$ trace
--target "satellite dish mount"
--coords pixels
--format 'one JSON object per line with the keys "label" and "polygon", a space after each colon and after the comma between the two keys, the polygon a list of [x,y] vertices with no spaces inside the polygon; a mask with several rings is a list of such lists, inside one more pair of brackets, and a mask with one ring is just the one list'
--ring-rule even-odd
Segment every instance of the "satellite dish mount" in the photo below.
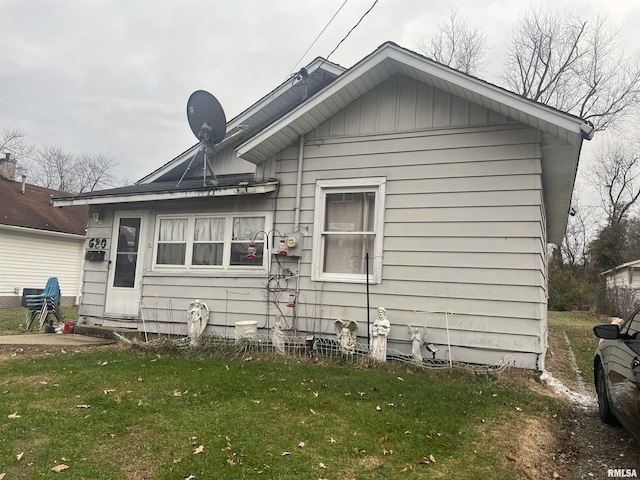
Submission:
{"label": "satellite dish mount", "polygon": [[226,133],[226,117],[223,108],[217,99],[211,94],[203,90],[198,90],[191,95],[187,103],[187,115],[189,124],[193,133],[200,142],[201,146],[197,153],[192,158],[187,168],[183,174],[178,184],[179,185],[191,166],[198,153],[203,152],[203,186],[206,185],[207,170],[212,174],[214,186],[218,184],[210,159],[210,155],[215,156],[215,146],[221,142],[224,138]]}

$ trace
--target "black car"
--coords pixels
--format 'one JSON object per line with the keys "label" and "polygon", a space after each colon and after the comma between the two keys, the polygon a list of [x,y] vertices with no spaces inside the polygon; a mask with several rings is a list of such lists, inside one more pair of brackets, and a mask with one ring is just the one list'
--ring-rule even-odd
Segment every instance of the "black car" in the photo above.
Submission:
{"label": "black car", "polygon": [[599,414],[602,421],[609,424],[621,423],[635,438],[640,444],[640,307],[633,312],[622,326],[615,324],[605,324],[594,327],[594,333],[601,341],[595,353],[594,364],[594,377],[599,406]]}

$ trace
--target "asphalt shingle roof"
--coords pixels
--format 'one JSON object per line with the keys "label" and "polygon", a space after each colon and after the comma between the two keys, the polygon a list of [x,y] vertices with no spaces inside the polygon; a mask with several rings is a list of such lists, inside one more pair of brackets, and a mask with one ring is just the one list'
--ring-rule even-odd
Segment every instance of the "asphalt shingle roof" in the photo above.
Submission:
{"label": "asphalt shingle roof", "polygon": [[0,225],[4,225],[80,235],[84,235],[88,218],[89,206],[75,206],[63,208],[53,207],[50,203],[51,196],[68,196],[68,193],[58,191],[29,184],[25,184],[25,194],[21,193],[22,183],[0,177]]}

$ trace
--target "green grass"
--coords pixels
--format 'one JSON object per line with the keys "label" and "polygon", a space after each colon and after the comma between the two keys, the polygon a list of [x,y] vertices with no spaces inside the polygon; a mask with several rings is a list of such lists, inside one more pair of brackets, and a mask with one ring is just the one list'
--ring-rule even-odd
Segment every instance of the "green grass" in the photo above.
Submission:
{"label": "green grass", "polygon": [[[593,384],[593,357],[599,341],[592,331],[594,326],[603,323],[608,323],[609,318],[590,312],[579,311],[567,312],[548,312],[548,322],[550,331],[549,340],[553,350],[559,350],[566,342],[562,336],[563,331],[569,340],[570,346],[575,356],[577,365],[585,384],[589,385]],[[565,375],[575,389],[576,376],[565,358],[558,362],[550,362],[553,366]],[[562,375],[558,375],[560,380]]]}
{"label": "green grass", "polygon": [[[479,375],[457,371],[409,371],[405,364],[371,368],[362,364],[259,355],[242,359],[156,353],[120,346],[110,346],[76,352],[41,355],[0,352],[0,474],[6,473],[6,479],[55,478],[127,479],[242,478],[297,479],[455,478],[484,479],[550,478],[554,470],[553,461],[546,470],[544,459],[561,444],[568,408],[565,402],[540,393],[528,374],[517,371],[499,375]],[[563,342],[556,342],[565,331],[581,368],[590,373],[593,351],[598,343],[590,328],[602,320],[583,312],[549,313],[550,340],[558,344],[558,358]],[[0,309],[0,332],[19,333],[24,309]],[[552,441],[529,453],[536,432],[549,432]],[[61,463],[70,467],[59,474],[50,470]],[[542,465],[537,472],[528,471],[526,465]]]}
{"label": "green grass", "polygon": [[[111,347],[46,357],[14,358],[0,362],[0,390],[2,397],[0,428],[0,463],[10,479],[59,478],[50,468],[62,463],[70,466],[63,474],[68,478],[116,479],[127,478],[248,478],[306,479],[329,478],[404,478],[409,472],[412,478],[451,478],[463,471],[465,479],[516,479],[513,466],[504,463],[504,453],[484,441],[487,430],[508,424],[517,407],[531,416],[547,416],[564,408],[559,402],[524,389],[506,386],[491,378],[451,372],[413,373],[389,368],[363,369],[351,364],[314,364],[304,360],[264,357],[247,360],[153,355],[129,349]],[[432,454],[436,462],[424,463]],[[194,454],[202,444],[204,451]],[[19,418],[8,418],[16,412]]]}
{"label": "green grass", "polygon": [[[35,333],[38,329],[37,323],[40,317],[36,318],[36,322],[29,331],[25,331],[25,325],[24,325],[26,310],[25,308],[0,308],[0,334],[5,335],[9,334],[30,333]],[[78,306],[73,307],[61,307],[65,320],[74,321],[78,318]]]}

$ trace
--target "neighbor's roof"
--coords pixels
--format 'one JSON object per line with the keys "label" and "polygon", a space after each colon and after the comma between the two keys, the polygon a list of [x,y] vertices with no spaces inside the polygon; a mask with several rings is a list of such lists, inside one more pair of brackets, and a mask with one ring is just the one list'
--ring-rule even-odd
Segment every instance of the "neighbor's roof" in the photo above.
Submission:
{"label": "neighbor's roof", "polygon": [[616,271],[631,267],[640,267],[640,259],[634,261],[628,262],[615,267],[611,269],[601,273],[600,275],[606,275],[610,273],[616,272]]}
{"label": "neighbor's roof", "polygon": [[88,206],[78,206],[62,209],[53,207],[50,201],[53,196],[69,195],[66,193],[29,184],[25,184],[25,193],[21,194],[22,186],[21,182],[0,178],[0,226],[16,227],[84,236],[88,217]]}

